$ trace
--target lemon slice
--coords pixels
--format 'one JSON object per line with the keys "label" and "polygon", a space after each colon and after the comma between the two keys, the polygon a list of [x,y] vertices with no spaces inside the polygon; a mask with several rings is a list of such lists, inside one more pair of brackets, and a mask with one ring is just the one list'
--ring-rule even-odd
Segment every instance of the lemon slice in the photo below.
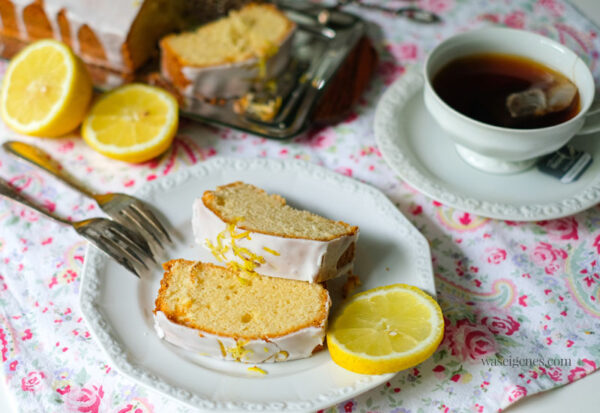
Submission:
{"label": "lemon slice", "polygon": [[28,135],[52,137],[63,135],[75,129],[84,118],[92,95],[92,84],[88,71],[78,57],[63,43],[53,40],[41,40],[26,47],[11,60],[3,80],[0,95],[0,112],[6,124],[17,132]]}
{"label": "lemon slice", "polygon": [[395,372],[417,365],[432,355],[443,338],[444,323],[441,309],[434,299],[416,287],[402,284],[395,284],[369,290],[353,296],[337,316],[327,334],[327,344],[332,358],[335,363],[353,372],[365,374],[381,374]]}
{"label": "lemon slice", "polygon": [[119,88],[105,94],[95,103],[85,119],[82,128],[82,135],[84,139],[92,148],[110,158],[136,163],[145,161],[155,157],[166,151],[171,144],[177,130],[178,120],[178,103],[172,95],[160,88],[141,84],[131,84]]}

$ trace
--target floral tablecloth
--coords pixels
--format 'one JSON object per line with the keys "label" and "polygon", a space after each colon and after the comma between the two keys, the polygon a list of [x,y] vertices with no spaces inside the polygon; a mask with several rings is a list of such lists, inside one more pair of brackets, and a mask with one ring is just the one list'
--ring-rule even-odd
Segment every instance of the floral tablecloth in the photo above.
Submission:
{"label": "floral tablecloth", "polygon": [[[497,0],[493,1],[421,0],[416,3],[443,16],[444,24],[425,26],[373,11],[359,11],[367,21],[382,58],[377,75],[355,112],[339,125],[312,131],[293,140],[279,143],[229,130],[183,121],[173,147],[162,157],[138,166],[109,160],[92,151],[75,135],[51,141],[20,137],[3,126],[0,139],[21,139],[41,145],[66,166],[67,171],[97,190],[131,192],[148,181],[159,179],[213,156],[295,158],[307,160],[374,185],[384,191],[430,242],[438,295],[447,323],[444,341],[433,357],[415,368],[402,372],[383,386],[333,407],[329,411],[356,412],[487,412],[502,409],[521,398],[574,381],[598,369],[600,357],[600,206],[574,216],[545,222],[525,223],[491,220],[448,207],[422,195],[398,179],[383,160],[374,140],[373,121],[375,105],[384,90],[411,65],[419,64],[433,46],[454,33],[485,25],[497,24],[536,31],[568,45],[584,59],[598,79],[599,30],[569,4],[558,0]],[[15,403],[22,412],[184,412],[193,410],[135,383],[114,370],[90,336],[77,304],[86,242],[70,230],[8,200],[0,199],[0,370]],[[45,174],[21,164],[2,152],[0,156],[0,175],[56,212],[76,220],[100,214],[96,206]]]}

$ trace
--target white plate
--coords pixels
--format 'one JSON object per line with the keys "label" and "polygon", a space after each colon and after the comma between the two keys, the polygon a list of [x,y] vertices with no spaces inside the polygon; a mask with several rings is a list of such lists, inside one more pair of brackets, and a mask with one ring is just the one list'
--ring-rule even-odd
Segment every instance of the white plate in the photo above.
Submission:
{"label": "white plate", "polygon": [[484,173],[466,164],[458,155],[453,144],[426,109],[423,98],[423,76],[414,68],[397,80],[383,95],[376,109],[375,122],[375,132],[377,143],[385,160],[407,183],[427,195],[447,205],[483,216],[500,219],[523,221],[553,219],[577,213],[594,205],[600,201],[600,138],[598,134],[577,137],[570,142],[577,148],[589,152],[595,159],[582,176],[574,183],[562,184],[558,179],[541,173],[535,168],[513,175],[496,175]]}
{"label": "white plate", "polygon": [[[80,300],[83,313],[93,336],[119,371],[141,383],[191,405],[205,410],[289,412],[318,410],[355,396],[389,380],[393,375],[372,376],[355,374],[334,365],[327,351],[322,351],[310,358],[282,363],[261,365],[269,373],[264,376],[247,371],[249,365],[206,358],[179,349],[159,339],[153,329],[152,312],[162,273],[159,269],[140,281],[93,247],[89,247],[86,254]],[[355,269],[363,282],[362,290],[398,282],[416,285],[434,295],[435,291],[429,248],[426,240],[382,193],[372,187],[314,165],[299,161],[253,160],[227,159],[220,158],[207,161],[170,177],[147,184],[136,195],[147,201],[170,222],[177,242],[168,252],[169,258],[183,258],[213,261],[212,256],[202,248],[194,245],[190,222],[192,201],[206,190],[237,180],[243,180],[284,196],[292,205],[360,226]]]}

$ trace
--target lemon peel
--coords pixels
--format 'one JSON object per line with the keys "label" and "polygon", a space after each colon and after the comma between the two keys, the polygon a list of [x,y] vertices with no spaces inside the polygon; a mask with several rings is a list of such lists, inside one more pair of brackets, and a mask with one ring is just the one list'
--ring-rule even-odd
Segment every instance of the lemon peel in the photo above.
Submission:
{"label": "lemon peel", "polygon": [[444,322],[442,312],[436,301],[421,290],[413,286],[402,284],[395,284],[388,286],[375,288],[356,295],[349,300],[333,322],[327,334],[327,343],[331,357],[335,363],[353,372],[365,374],[381,374],[395,372],[417,365],[432,355],[442,340],[444,331]]}

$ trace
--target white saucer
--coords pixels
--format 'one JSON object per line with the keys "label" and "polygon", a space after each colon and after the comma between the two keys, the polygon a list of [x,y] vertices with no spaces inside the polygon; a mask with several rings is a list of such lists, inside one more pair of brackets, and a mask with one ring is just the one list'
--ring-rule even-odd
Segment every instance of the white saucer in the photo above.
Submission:
{"label": "white saucer", "polygon": [[376,109],[375,122],[375,132],[377,143],[385,160],[398,175],[410,185],[432,198],[446,205],[483,216],[505,220],[528,221],[552,219],[571,215],[591,207],[600,201],[600,134],[575,137],[570,143],[577,148],[584,150],[593,156],[594,161],[577,181],[565,185],[556,178],[542,173],[533,167],[521,173],[510,175],[495,175],[482,172],[468,165],[458,154],[453,144],[426,109],[423,98],[423,76],[416,70],[410,70],[394,83],[383,95]]}

